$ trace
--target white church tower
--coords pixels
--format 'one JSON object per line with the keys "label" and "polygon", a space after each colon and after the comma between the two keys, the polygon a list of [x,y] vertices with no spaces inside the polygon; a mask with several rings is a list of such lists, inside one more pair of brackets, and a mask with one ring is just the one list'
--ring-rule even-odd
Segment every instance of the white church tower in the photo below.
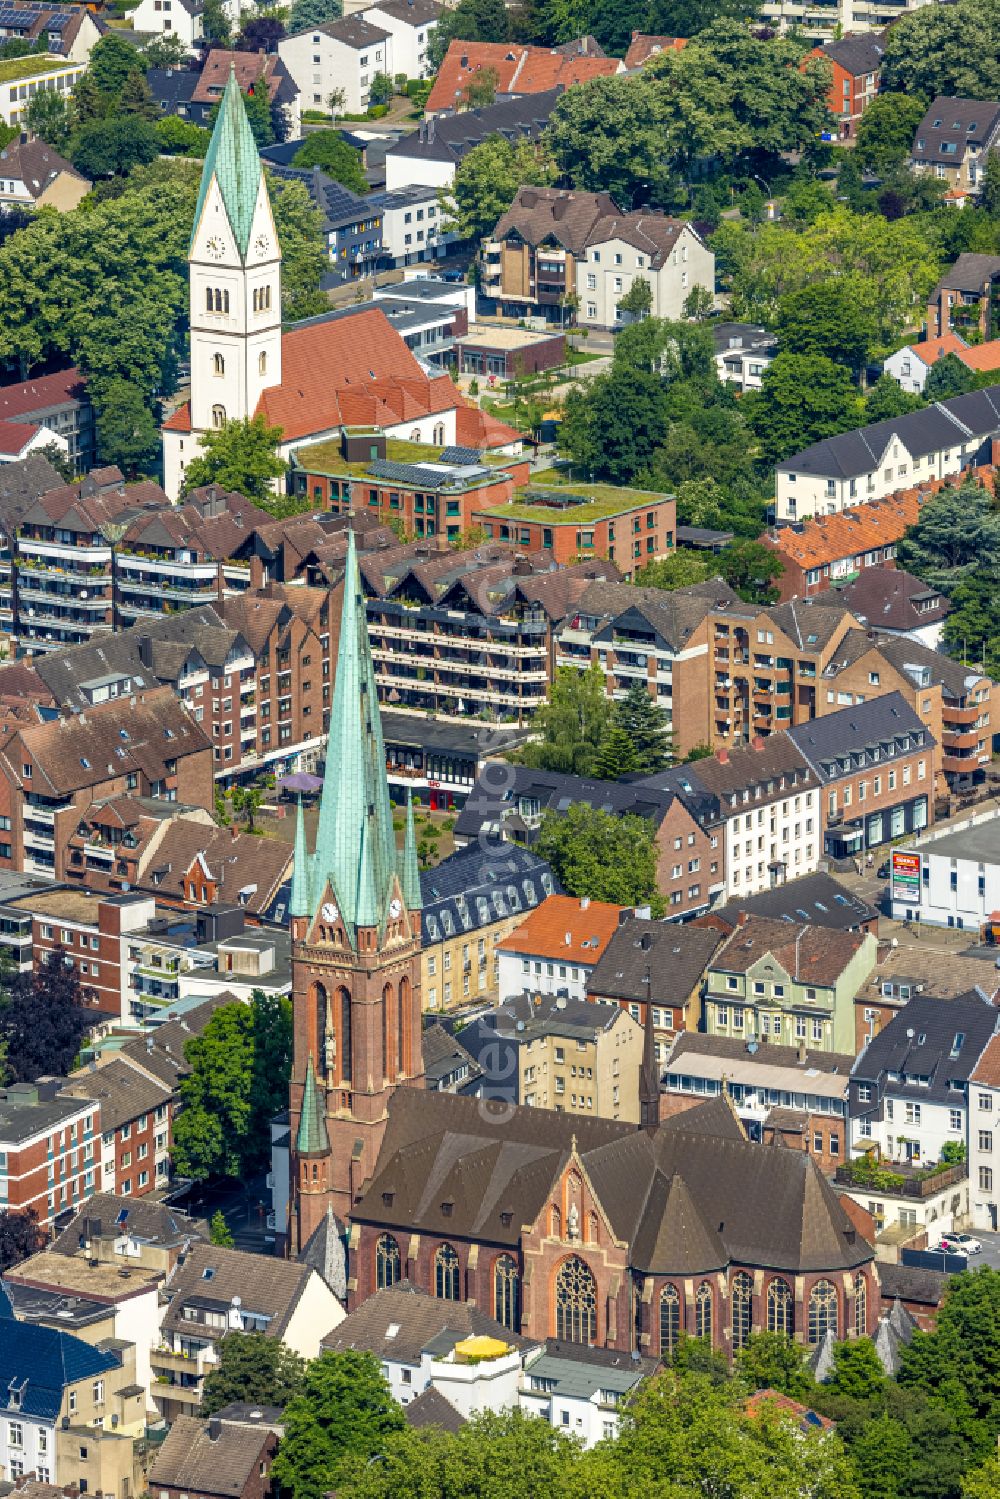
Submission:
{"label": "white church tower", "polygon": [[165,492],[176,502],[187,464],[200,450],[200,433],[253,415],[263,390],[281,384],[281,317],[280,250],[261,163],[235,74],[231,69],[204,164],[189,253],[191,400],[171,417],[163,428]]}

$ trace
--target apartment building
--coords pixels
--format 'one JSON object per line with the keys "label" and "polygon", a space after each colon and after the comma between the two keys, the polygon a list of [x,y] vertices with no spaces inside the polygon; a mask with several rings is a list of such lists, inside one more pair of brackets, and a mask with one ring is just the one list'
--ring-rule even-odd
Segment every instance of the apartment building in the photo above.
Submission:
{"label": "apartment building", "polygon": [[987,1043],[970,1074],[968,1086],[968,1157],[972,1215],[972,1229],[996,1232],[999,1225],[1000,1177],[995,1176],[998,1170],[996,1156],[1000,1149],[1000,1038],[993,1036]]}
{"label": "apartment building", "polygon": [[442,112],[460,111],[466,100],[465,90],[485,72],[494,75],[496,92],[505,96],[532,95],[558,88],[562,90],[600,76],[614,75],[623,71],[623,64],[618,58],[607,58],[592,37],[582,37],[561,47],[549,48],[499,42],[472,42],[460,39],[451,42],[439,69],[426,106],[426,113],[429,118]]}
{"label": "apartment building", "polygon": [[585,999],[590,977],[620,923],[629,916],[628,908],[603,902],[552,893],[497,946],[499,961],[499,986],[501,1003],[524,992],[581,1001]]}
{"label": "apartment building", "polygon": [[488,544],[462,553],[410,544],[392,549],[359,553],[359,566],[367,601],[369,633],[380,698],[390,706],[460,718],[477,716],[487,721],[520,725],[529,721],[545,697],[550,676],[553,629],[596,576],[614,571],[609,564],[595,561],[553,572],[546,557],[525,558],[506,545]]}
{"label": "apartment building", "polygon": [[0,866],[64,878],[74,868],[68,856],[69,840],[91,804],[122,793],[210,808],[213,804],[211,742],[169,687],[134,692],[122,702],[108,701],[75,716],[11,727],[0,748],[0,826],[9,836],[0,843]]}
{"label": "apartment building", "polygon": [[278,55],[299,89],[303,108],[328,111],[330,96],[334,89],[343,89],[344,102],[340,109],[346,114],[362,114],[369,108],[371,83],[376,74],[394,75],[393,38],[386,26],[368,19],[366,15],[356,14],[325,22],[283,38],[278,45]]}
{"label": "apartment building", "polygon": [[596,484],[580,484],[576,489],[534,486],[519,491],[512,501],[473,510],[473,525],[482,526],[490,539],[509,542],[532,551],[540,551],[557,564],[568,565],[578,558],[604,558],[615,565],[621,577],[629,578],[647,563],[667,557],[675,547],[676,507],[673,496]]}
{"label": "apartment building", "polygon": [[814,49],[811,55],[825,59],[831,65],[832,77],[828,100],[829,110],[837,117],[838,137],[842,140],[853,139],[859,121],[879,92],[882,60],[884,53],[884,39],[879,33],[860,32],[843,36]]}
{"label": "apartment building", "polygon": [[986,971],[983,961],[904,936],[893,945],[881,944],[877,965],[855,998],[856,1029],[855,1050],[858,1054],[913,997],[926,993],[942,1000],[948,1000],[978,988],[994,1003],[1000,993],[1000,970]]}
{"label": "apartment building", "polygon": [[500,134],[513,141],[521,139],[536,140],[547,126],[552,111],[562,94],[561,88],[551,86],[539,93],[504,99],[495,104],[429,119],[389,147],[385,154],[386,187],[388,191],[419,185],[448,189],[452,184],[458,164],[470,150],[492,135]]}
{"label": "apartment building", "polygon": [[121,1059],[113,1059],[94,1069],[72,1077],[61,1090],[61,1096],[96,1099],[101,1109],[101,1152],[98,1190],[125,1198],[140,1197],[166,1186],[170,1173],[169,1151],[172,1137],[172,1120],[177,1104],[173,1089],[165,1082],[142,1073]]}
{"label": "apartment building", "polygon": [[984,340],[994,339],[1000,326],[997,303],[1000,296],[1000,257],[964,251],[949,268],[945,270],[930,297],[926,315],[926,338],[930,340],[946,336],[951,328],[967,336],[970,331],[978,331]]}
{"label": "apartment building", "polygon": [[587,990],[587,999],[598,1004],[611,1004],[627,1011],[638,1025],[645,1029],[648,1008],[652,1010],[655,1059],[664,1063],[677,1036],[683,1032],[697,1030],[701,1022],[703,984],[708,963],[724,938],[720,932],[708,928],[634,918],[618,928],[591,975]]}
{"label": "apartment building", "polygon": [[506,317],[536,316],[564,326],[568,306],[576,305],[579,325],[614,329],[630,319],[618,304],[637,282],[645,282],[651,294],[651,316],[680,318],[687,295],[697,286],[714,294],[714,257],[691,224],[648,209],[625,213],[608,193],[590,193],[524,186],[483,244],[480,258],[482,291]]}
{"label": "apartment building", "polygon": [[204,35],[204,24],[203,20],[204,0],[141,0],[133,15],[135,27],[143,33],[178,37],[189,52],[195,52]]}
{"label": "apartment building", "polygon": [[818,516],[829,516],[871,500],[883,499],[905,486],[952,476],[993,460],[993,439],[1000,430],[1000,386],[993,386],[935,403],[932,407],[821,440],[777,465],[775,511],[778,522],[792,522]]}
{"label": "apartment building", "polygon": [[925,0],[837,0],[832,5],[823,0],[766,0],[760,13],[766,24],[783,32],[793,29],[811,39],[830,41],[856,33],[879,33],[901,17],[919,7]]}
{"label": "apartment building", "polygon": [[708,964],[705,987],[704,1026],[707,1035],[737,1037],[742,1041],[788,1045],[804,1043],[819,1051],[853,1055],[854,1031],[853,996],[875,966],[878,945],[871,933],[849,932],[752,916],[733,933]]}
{"label": "apartment building", "polygon": [[0,1207],[14,1212],[32,1208],[43,1226],[50,1228],[57,1214],[80,1205],[97,1187],[97,1149],[101,1134],[100,1102],[92,1098],[61,1097],[58,1078],[31,1083],[11,1083],[0,1089]]}
{"label": "apartment building", "polygon": [[89,876],[82,869],[77,872],[87,881],[88,889],[55,886],[29,894],[13,896],[6,908],[13,913],[21,913],[30,920],[32,965],[36,972],[58,950],[65,965],[73,967],[87,996],[95,1025],[108,1025],[130,1020],[128,972],[123,960],[123,936],[143,925],[152,913],[152,902],[130,894],[99,895],[91,893]]}
{"label": "apartment building", "polygon": [[986,156],[1000,138],[1000,102],[938,96],[930,105],[914,136],[909,165],[915,173],[932,173],[937,179],[946,181],[953,196],[962,199],[968,196],[977,196],[981,190]]}
{"label": "apartment building", "polygon": [[94,46],[103,33],[94,15],[85,5],[75,3],[46,5],[15,0],[8,0],[0,18],[0,40],[21,40],[35,46],[44,38],[47,52],[74,63],[86,63]]}
{"label": "apartment building", "polygon": [[920,718],[899,693],[889,692],[788,730],[788,735],[820,780],[824,854],[835,859],[850,859],[929,826],[934,816],[933,738]]}
{"label": "apartment building", "polygon": [[939,645],[944,620],[950,611],[951,604],[941,591],[902,569],[886,566],[865,569],[855,580],[839,589],[837,596],[861,624],[871,631],[916,642],[933,650]]}
{"label": "apartment building", "polygon": [[434,74],[428,56],[428,46],[445,7],[432,0],[378,0],[372,5],[359,5],[348,0],[344,10],[347,16],[362,10],[367,21],[386,30],[391,37],[393,74],[402,74],[409,79],[427,78]]}
{"label": "apartment building", "polygon": [[165,1273],[170,1271],[191,1244],[209,1238],[209,1225],[203,1220],[193,1218],[174,1206],[146,1199],[135,1200],[104,1193],[95,1193],[51,1244],[52,1252],[76,1258],[91,1259],[125,1268],[134,1262],[144,1269]]}
{"label": "apartment building", "polygon": [[991,756],[995,728],[992,711],[996,686],[986,674],[955,660],[911,638],[852,631],[843,637],[820,682],[817,713],[826,714],[886,693],[899,693],[927,730],[933,769],[933,789],[939,794],[965,789],[983,781]]}
{"label": "apartment building", "polygon": [[37,95],[44,92],[58,93],[66,100],[84,74],[86,64],[65,61],[50,55],[31,54],[17,59],[7,59],[0,82],[0,121],[11,126],[17,126],[25,119],[28,102]]}
{"label": "apartment building", "polygon": [[499,945],[519,926],[525,915],[556,891],[549,864],[528,849],[510,845],[501,850],[485,849],[477,843],[456,850],[451,856],[421,874],[421,980],[424,1010],[448,1010],[477,1002],[495,1004],[499,998]]}

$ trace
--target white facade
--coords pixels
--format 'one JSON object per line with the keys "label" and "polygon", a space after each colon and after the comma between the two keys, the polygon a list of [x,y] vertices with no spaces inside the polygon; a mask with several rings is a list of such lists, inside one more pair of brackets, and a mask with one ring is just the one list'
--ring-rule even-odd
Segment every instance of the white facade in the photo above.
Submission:
{"label": "white facade", "polygon": [[[362,13],[365,20],[389,33],[391,40],[393,74],[404,74],[410,79],[431,77],[433,71],[428,60],[428,44],[438,21],[436,16],[413,20],[403,16],[398,6],[383,8],[376,4],[364,9]],[[346,5],[344,13],[350,13]]]}
{"label": "white facade", "polygon": [[[38,426],[28,438],[17,448],[12,443],[8,451],[3,448],[5,423],[0,423],[0,464],[18,461],[28,456],[31,452],[44,447],[54,446],[66,457],[69,452],[69,444],[65,436],[44,426]],[[4,206],[4,199],[0,195],[0,211]],[[0,189],[4,185],[0,179]]]}
{"label": "white facade", "polygon": [[284,38],[278,45],[278,53],[300,91],[302,110],[315,109],[327,111],[330,92],[341,88],[344,93],[343,111],[347,113],[364,113],[369,107],[371,81],[376,73],[393,74],[392,39],[384,27],[371,25],[360,15]]}
{"label": "white facade", "polygon": [[972,1076],[969,1086],[968,1160],[972,1226],[973,1232],[977,1230],[996,1231],[1000,1225],[997,1214],[1000,1209],[1000,1085],[993,1081],[995,1072],[983,1073],[992,1081],[976,1082],[976,1076],[995,1043],[991,1043]]}
{"label": "white facade", "polygon": [[895,1195],[870,1187],[852,1187],[841,1194],[853,1200],[873,1216],[878,1233],[901,1226],[915,1235],[921,1228],[926,1232],[928,1247],[935,1247],[943,1233],[964,1229],[969,1221],[970,1207],[969,1179],[961,1179],[928,1196]]}
{"label": "white facade", "polygon": [[920,860],[919,888],[905,879],[893,880],[891,886],[892,917],[897,920],[912,920],[978,932],[986,920],[1000,909],[1000,819],[994,816],[977,826],[931,839],[919,846],[899,850],[903,858],[911,856]]}
{"label": "white facade", "polygon": [[850,1148],[852,1155],[860,1155],[876,1146],[883,1161],[918,1166],[933,1164],[940,1160],[942,1148],[947,1144],[966,1144],[967,1112],[965,1094],[957,1088],[947,1102],[937,1102],[921,1096],[912,1088],[905,1097],[885,1095],[882,1104],[882,1119],[861,1113],[865,1105],[863,1090],[869,1088],[874,1101],[876,1089],[873,1084],[860,1084],[857,1116],[852,1111]]}
{"label": "white facade", "polygon": [[918,393],[923,391],[931,366],[921,356],[916,345],[909,345],[899,350],[884,361],[883,371],[894,379],[905,392]]}
{"label": "white facade", "polygon": [[[435,189],[428,188],[422,193],[410,192],[395,199],[389,194],[379,196],[378,205],[382,215],[382,243],[384,252],[401,266],[433,258],[440,247],[454,241],[455,235],[441,235],[441,223],[444,218]],[[396,284],[389,289],[398,295],[405,289]]]}
{"label": "white facade", "polygon": [[577,961],[561,962],[545,956],[530,956],[517,952],[505,951],[501,946],[498,950],[499,997],[500,1003],[528,991],[535,994],[554,995],[564,992],[569,999],[582,1001],[586,999],[588,981],[596,963],[586,966]]}
{"label": "white facade", "polygon": [[8,1412],[4,1419],[0,1419],[0,1478],[9,1481],[30,1473],[36,1474],[40,1481],[59,1484],[64,1480],[56,1470],[55,1418],[49,1423],[36,1415]]}
{"label": "white facade", "polygon": [[776,474],[776,515],[779,520],[800,520],[810,517],[835,514],[865,502],[880,500],[896,492],[932,479],[958,474],[981,447],[982,436],[969,432],[966,436],[956,424],[950,445],[919,456],[911,454],[903,440],[893,434],[867,472],[846,479],[837,472],[828,475],[798,472],[795,455],[777,467]]}
{"label": "white facade", "polygon": [[677,320],[682,316],[684,302],[694,287],[701,286],[714,294],[715,279],[714,256],[690,225],[686,224],[659,270],[651,269],[651,254],[638,250],[631,242],[615,238],[588,248],[584,258],[576,261],[576,293],[579,300],[577,319],[581,326],[615,328],[628,321],[628,314],[619,313],[618,305],[636,281],[646,281],[651,291],[650,316]]}
{"label": "white facade", "polygon": [[399,153],[390,150],[385,155],[386,175],[386,191],[392,191],[417,185],[432,187],[436,189],[449,189],[454,181],[457,163],[452,159],[442,159],[429,156]]}
{"label": "white facade", "polygon": [[770,888],[775,881],[770,865],[780,861],[785,866],[780,878],[789,880],[817,871],[821,848],[819,788],[797,791],[763,806],[740,803],[738,810],[728,813],[725,824],[726,900],[755,894]]}
{"label": "white facade", "polygon": [[36,54],[8,63],[4,77],[0,79],[0,120],[10,125],[18,125],[24,118],[28,103],[38,93],[47,91],[58,92],[66,99],[84,74],[84,66],[71,64],[60,58],[40,58]]}
{"label": "white facade", "polygon": [[876,0],[836,0],[835,4],[819,4],[812,0],[766,0],[761,9],[762,21],[781,31],[798,30],[812,42],[828,41],[852,33],[881,30],[908,12],[919,8],[931,0]]}
{"label": "white facade", "polygon": [[191,52],[203,35],[203,25],[202,4],[194,4],[192,0],[140,0],[140,5],[131,13],[131,24],[137,32],[161,35],[176,35]]}
{"label": "white facade", "polygon": [[310,1360],[319,1356],[321,1340],[345,1319],[346,1311],[326,1282],[315,1270],[310,1270],[308,1280],[282,1335],[282,1342],[305,1359]]}

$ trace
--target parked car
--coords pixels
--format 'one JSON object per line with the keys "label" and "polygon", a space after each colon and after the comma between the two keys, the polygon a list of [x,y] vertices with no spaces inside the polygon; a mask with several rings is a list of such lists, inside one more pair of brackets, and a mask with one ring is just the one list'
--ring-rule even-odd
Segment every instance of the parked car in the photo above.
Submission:
{"label": "parked car", "polygon": [[982,1252],[982,1243],[971,1235],[964,1233],[952,1233],[943,1235],[938,1247],[945,1252],[968,1255],[975,1255]]}

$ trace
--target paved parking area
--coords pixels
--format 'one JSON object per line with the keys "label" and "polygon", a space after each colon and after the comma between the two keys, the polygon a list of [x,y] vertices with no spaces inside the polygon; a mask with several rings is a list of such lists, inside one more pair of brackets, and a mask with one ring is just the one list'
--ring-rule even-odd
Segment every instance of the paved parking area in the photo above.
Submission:
{"label": "paved parking area", "polygon": [[[973,1233],[983,1246],[981,1253],[970,1257],[968,1263],[970,1269],[975,1269],[985,1265],[993,1269],[1000,1270],[1000,1233],[989,1232],[971,1229],[967,1232]],[[937,1239],[932,1239],[931,1248],[935,1245]]]}

